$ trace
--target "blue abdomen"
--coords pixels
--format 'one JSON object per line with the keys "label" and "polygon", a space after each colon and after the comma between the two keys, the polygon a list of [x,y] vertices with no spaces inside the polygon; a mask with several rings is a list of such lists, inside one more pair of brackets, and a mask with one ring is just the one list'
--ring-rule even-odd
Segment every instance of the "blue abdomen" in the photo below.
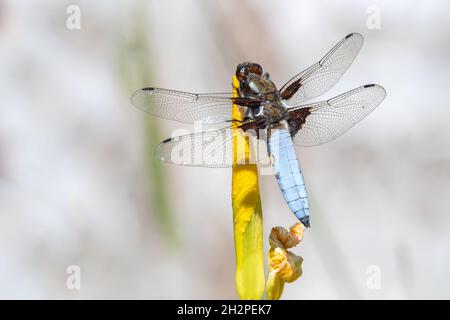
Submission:
{"label": "blue abdomen", "polygon": [[268,140],[268,149],[278,183],[284,197],[290,208],[299,220],[307,227],[309,227],[309,209],[308,198],[304,181],[296,154],[294,145],[288,129],[283,128],[281,129],[273,129]]}

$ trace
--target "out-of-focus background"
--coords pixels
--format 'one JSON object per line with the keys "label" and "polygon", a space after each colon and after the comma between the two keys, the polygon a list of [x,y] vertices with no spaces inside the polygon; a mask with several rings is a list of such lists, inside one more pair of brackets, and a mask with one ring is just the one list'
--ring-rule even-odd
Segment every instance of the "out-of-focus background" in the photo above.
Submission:
{"label": "out-of-focus background", "polygon": [[[154,146],[182,124],[152,118],[129,105],[129,98],[134,90],[147,85],[196,92],[231,91],[231,79],[237,64],[249,60],[261,63],[278,86],[322,57],[334,44],[350,32],[361,32],[366,42],[351,68],[325,98],[367,83],[379,83],[387,89],[387,98],[373,114],[336,141],[318,147],[297,149],[311,198],[311,229],[307,231],[303,243],[293,251],[304,258],[302,279],[285,287],[284,299],[337,298],[450,298],[450,88],[450,3],[444,0],[412,3],[408,1],[121,1],[0,1],[0,298],[167,298],[237,298],[234,282],[234,254],[232,215],[230,198],[231,170],[181,167],[161,164],[152,157]],[[284,202],[273,175],[260,178],[266,243],[271,226],[290,226],[297,221]],[[67,282],[72,270],[81,271],[81,288],[75,291]]]}

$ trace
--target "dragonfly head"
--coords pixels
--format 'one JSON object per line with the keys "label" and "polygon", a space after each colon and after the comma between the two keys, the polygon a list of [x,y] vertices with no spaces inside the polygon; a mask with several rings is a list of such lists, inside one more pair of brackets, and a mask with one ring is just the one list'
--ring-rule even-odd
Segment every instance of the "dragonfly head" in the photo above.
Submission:
{"label": "dragonfly head", "polygon": [[263,69],[262,68],[259,64],[250,62],[245,62],[238,65],[236,71],[236,75],[237,79],[241,82],[245,80],[250,76],[252,75],[256,76],[261,77],[263,73]]}

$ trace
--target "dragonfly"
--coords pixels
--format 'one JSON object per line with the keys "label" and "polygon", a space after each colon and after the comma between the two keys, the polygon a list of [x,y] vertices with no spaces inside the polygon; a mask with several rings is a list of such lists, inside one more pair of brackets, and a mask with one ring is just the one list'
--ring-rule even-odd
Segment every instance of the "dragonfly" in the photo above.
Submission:
{"label": "dragonfly", "polygon": [[[217,168],[229,167],[233,165],[233,150],[239,147],[234,140],[236,129],[259,140],[263,133],[265,137],[266,151],[282,194],[290,209],[305,227],[310,227],[309,205],[306,187],[296,152],[295,146],[310,146],[319,145],[333,140],[344,133],[374,110],[385,99],[386,91],[382,86],[375,84],[366,84],[330,99],[319,102],[307,103],[307,101],[325,93],[337,83],[353,62],[365,41],[360,33],[350,33],[341,40],[324,56],[317,62],[296,75],[279,89],[258,63],[244,62],[237,66],[235,75],[239,83],[236,96],[231,93],[213,93],[199,94],[159,88],[148,87],[137,90],[131,97],[131,104],[154,116],[189,124],[198,123],[221,126],[212,130],[205,130],[172,137],[163,141],[158,145],[156,153],[159,158],[166,162],[184,165]],[[242,120],[233,119],[232,112],[233,106],[237,106],[243,115]],[[245,144],[245,139],[241,139],[239,144]]]}

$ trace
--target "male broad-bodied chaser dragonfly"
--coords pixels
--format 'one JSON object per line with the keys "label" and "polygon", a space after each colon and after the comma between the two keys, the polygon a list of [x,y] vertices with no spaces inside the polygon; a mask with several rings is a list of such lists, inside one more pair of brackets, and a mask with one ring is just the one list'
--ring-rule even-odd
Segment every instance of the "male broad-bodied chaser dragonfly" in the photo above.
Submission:
{"label": "male broad-bodied chaser dragonfly", "polygon": [[[385,88],[375,84],[367,84],[325,101],[307,104],[303,102],[323,94],[334,86],[353,62],[363,43],[363,36],[357,33],[350,33],[338,43],[319,61],[295,76],[278,90],[275,85],[259,64],[246,62],[237,66],[236,77],[239,82],[238,96],[234,96],[230,93],[219,93],[197,94],[151,87],[138,90],[131,97],[133,105],[155,116],[184,123],[193,123],[197,121],[208,124],[228,124],[219,129],[178,136],[164,140],[158,147],[157,154],[161,160],[184,165],[210,167],[228,167],[233,165],[233,149],[237,147],[233,138],[236,128],[259,138],[259,132],[265,133],[269,157],[284,198],[295,215],[306,227],[310,227],[308,198],[304,181],[296,154],[294,144],[301,146],[310,146],[322,144],[332,140],[344,133],[365,117],[379,105],[386,96]],[[232,117],[233,104],[238,106],[245,116],[242,121],[237,122]],[[179,161],[180,149],[183,155],[183,160]]]}

